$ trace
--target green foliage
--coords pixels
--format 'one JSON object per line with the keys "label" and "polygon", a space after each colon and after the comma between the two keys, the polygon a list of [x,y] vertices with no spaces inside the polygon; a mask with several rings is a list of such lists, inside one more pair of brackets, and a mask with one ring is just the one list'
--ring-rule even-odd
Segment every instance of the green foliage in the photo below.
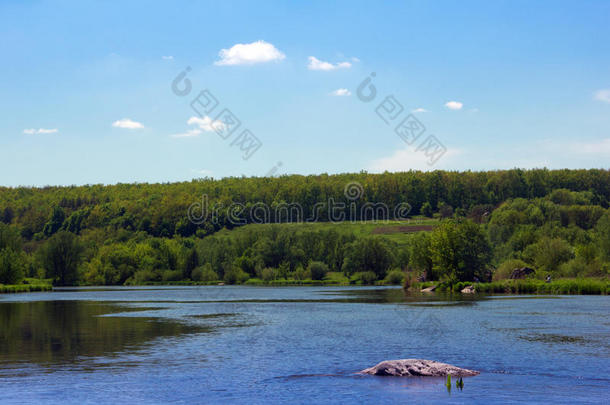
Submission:
{"label": "green foliage", "polygon": [[480,279],[485,278],[487,267],[490,263],[491,249],[485,235],[479,225],[469,220],[448,220],[435,229],[431,234],[430,249],[434,272],[444,278],[454,281],[471,281],[476,277]]}
{"label": "green foliage", "polygon": [[200,282],[214,282],[219,280],[219,277],[217,273],[213,271],[212,267],[210,263],[206,263],[205,265],[197,268],[193,270],[192,275],[192,280]]}
{"label": "green foliage", "polygon": [[22,240],[16,228],[0,223],[0,284],[17,284],[24,278],[28,258],[22,250]]}
{"label": "green foliage", "polygon": [[295,270],[295,271],[289,274],[291,278],[295,280],[302,281],[306,279],[311,278],[311,273],[304,269],[302,265],[298,265]]}
{"label": "green foliage", "polygon": [[427,217],[431,218],[433,214],[433,210],[431,204],[427,201],[425,202],[424,202],[421,208],[421,214]]}
{"label": "green foliage", "polygon": [[[486,269],[496,267],[495,278],[502,278],[509,271],[505,264],[513,258],[538,269],[537,277],[607,277],[610,266],[610,170],[515,170],[506,171],[472,172],[417,172],[370,174],[366,173],[310,176],[284,176],[276,178],[230,178],[219,180],[206,179],[172,184],[120,184],[112,186],[93,185],[78,187],[0,188],[0,251],[9,246],[12,252],[3,252],[4,263],[11,263],[11,273],[37,275],[44,270],[54,274],[55,283],[121,284],[193,282],[210,283],[220,280],[242,281],[244,272],[262,282],[276,285],[293,283],[310,284],[346,283],[346,276],[373,271],[377,280],[389,281],[388,269],[409,269],[410,285],[423,273],[428,280],[486,279]],[[406,201],[413,207],[412,212],[428,216],[459,217],[468,216],[474,224],[465,226],[446,220],[433,232],[410,232],[408,228],[430,231],[440,220],[420,218],[384,224],[358,221],[362,206],[365,202],[384,203],[391,207]],[[237,227],[229,222],[228,208],[232,202],[239,202],[247,208],[239,215],[248,223],[254,222],[249,210],[256,204],[276,207],[283,202],[300,204],[305,218],[318,218],[316,223],[272,224],[286,218],[285,213],[276,218],[271,213],[266,224]],[[328,222],[327,201],[345,202],[344,185],[354,180],[363,185],[363,198],[355,202],[355,211],[346,203],[344,211],[346,223],[338,224]],[[69,274],[61,281],[61,269],[51,264],[50,256],[61,257],[70,252],[58,253],[57,234],[72,234],[80,251],[75,265],[69,260]],[[200,224],[193,224],[186,216],[189,207],[200,199],[203,193],[209,198],[209,211],[217,209],[214,222],[211,215]],[[326,277],[314,281],[307,267],[309,262],[321,262],[328,266]]]}
{"label": "green foliage", "polygon": [[367,271],[365,272],[357,272],[353,274],[352,278],[356,284],[367,285],[374,285],[377,279],[378,279],[377,274],[371,271]]}
{"label": "green foliage", "polygon": [[64,231],[60,231],[51,237],[45,247],[41,251],[41,258],[43,265],[47,272],[47,277],[53,279],[53,284],[62,286],[69,285],[74,285],[78,279],[78,269],[82,256],[82,247],[74,234]]}
{"label": "green foliage", "polygon": [[60,206],[55,206],[53,211],[48,221],[43,228],[43,232],[46,237],[51,236],[57,232],[61,228],[63,224],[65,219],[65,215],[64,211]]}
{"label": "green foliage", "polygon": [[52,286],[48,284],[20,284],[16,285],[0,285],[0,293],[18,293],[31,292],[44,291],[48,291],[52,290]]}
{"label": "green foliage", "polygon": [[559,267],[559,265],[570,260],[573,256],[573,250],[569,243],[562,239],[556,238],[543,237],[537,242],[527,247],[524,252],[524,256],[528,262],[532,264],[538,269],[547,272],[555,270]]}
{"label": "green foliage", "polygon": [[239,268],[234,266],[229,267],[231,268],[227,268],[224,274],[224,281],[228,284],[242,284],[249,279],[249,275]]}
{"label": "green foliage", "polygon": [[22,239],[17,228],[0,223],[0,250],[6,248],[12,249],[14,251],[20,251],[22,248]]}
{"label": "green foliage", "polygon": [[371,271],[375,274],[377,278],[384,278],[387,271],[394,262],[394,255],[389,243],[381,237],[368,237],[357,240],[348,247],[342,269],[346,274],[350,275],[356,272]]}
{"label": "green foliage", "polygon": [[277,270],[269,267],[262,269],[260,278],[265,282],[269,282],[275,280],[277,277]]}
{"label": "green foliage", "polygon": [[317,261],[311,261],[308,265],[307,270],[309,273],[312,280],[321,280],[325,277],[329,270],[329,267],[325,263]]}
{"label": "green foliage", "polygon": [[508,259],[499,266],[493,273],[493,281],[496,281],[508,279],[514,270],[518,268],[528,267],[528,265],[523,261],[519,259]]}
{"label": "green foliage", "polygon": [[200,261],[199,256],[195,248],[191,248],[186,255],[186,259],[184,265],[184,269],[181,277],[186,279],[191,278],[192,271],[199,266]]}
{"label": "green foliage", "polygon": [[162,281],[166,282],[170,281],[178,281],[182,280],[183,275],[181,271],[179,270],[164,270],[162,274]]}
{"label": "green foliage", "polygon": [[25,272],[25,260],[22,253],[19,253],[9,247],[4,247],[0,252],[0,284],[17,284],[23,279]]}
{"label": "green foliage", "polygon": [[410,238],[409,242],[410,256],[409,265],[413,268],[425,274],[427,280],[428,279],[437,280],[440,276],[434,272],[431,248],[431,236],[427,233],[421,232],[415,234]]}
{"label": "green foliage", "polygon": [[606,261],[610,261],[610,210],[607,210],[605,214],[600,218],[595,228],[595,234],[594,239],[596,243],[599,250],[599,255],[602,260]]}
{"label": "green foliage", "polygon": [[389,272],[388,273],[384,280],[384,284],[389,285],[402,285],[405,279],[405,274],[402,270],[396,269]]}

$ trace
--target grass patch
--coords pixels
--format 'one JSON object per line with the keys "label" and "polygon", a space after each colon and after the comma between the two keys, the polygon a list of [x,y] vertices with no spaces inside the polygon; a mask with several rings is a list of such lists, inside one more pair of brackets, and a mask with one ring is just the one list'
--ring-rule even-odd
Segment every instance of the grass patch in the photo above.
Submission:
{"label": "grass patch", "polygon": [[0,293],[19,293],[28,292],[47,291],[51,291],[53,287],[49,284],[18,284],[16,285],[0,285]]}
{"label": "grass patch", "polygon": [[415,283],[414,289],[421,289],[436,285],[439,292],[459,292],[468,285],[475,285],[476,291],[481,293],[518,294],[550,294],[573,295],[606,295],[610,294],[610,280],[588,279],[560,279],[547,283],[543,280],[529,279],[523,280],[504,280],[485,283],[460,282],[453,284],[445,282],[433,282]]}
{"label": "grass patch", "polygon": [[[358,237],[377,235],[402,245],[406,245],[410,234],[420,231],[428,231],[439,223],[439,219],[434,219],[417,217],[412,219],[399,221],[395,220],[387,221],[347,221],[334,223],[330,222],[316,222],[282,223],[281,226],[291,230],[296,233],[308,231],[335,230],[340,233],[351,234]],[[279,224],[250,224],[232,229],[223,229],[214,234],[218,236],[225,235],[235,235],[241,232],[247,232],[250,228],[276,226]]]}

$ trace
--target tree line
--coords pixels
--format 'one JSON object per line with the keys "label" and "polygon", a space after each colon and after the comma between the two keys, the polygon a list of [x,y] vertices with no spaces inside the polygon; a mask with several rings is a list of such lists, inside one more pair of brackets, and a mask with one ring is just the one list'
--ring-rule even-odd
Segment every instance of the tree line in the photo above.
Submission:
{"label": "tree line", "polygon": [[[56,284],[68,285],[77,283],[118,285],[187,280],[202,282],[219,281],[242,283],[248,280],[323,279],[329,272],[340,273],[365,283],[404,277],[405,272],[433,279],[469,280],[503,277],[516,266],[531,266],[541,271],[567,277],[607,277],[610,246],[608,203],[610,199],[610,175],[608,170],[515,170],[476,172],[416,172],[373,174],[368,173],[268,178],[203,179],[173,184],[130,184],[32,188],[0,188],[0,283],[13,284],[26,277],[51,277]],[[410,216],[436,217],[443,220],[432,232],[422,232],[406,236],[403,244],[384,237],[330,229],[315,229],[268,224],[235,229],[235,224],[227,220],[229,214],[220,209],[217,220],[194,223],[186,216],[190,206],[205,194],[212,208],[238,202],[246,206],[262,203],[272,206],[295,201],[309,213],[332,198],[346,203],[346,219],[351,219],[350,203],[381,202],[390,206],[406,202],[412,206]],[[351,182],[362,184],[362,195],[355,201],[345,194],[345,185]]]}

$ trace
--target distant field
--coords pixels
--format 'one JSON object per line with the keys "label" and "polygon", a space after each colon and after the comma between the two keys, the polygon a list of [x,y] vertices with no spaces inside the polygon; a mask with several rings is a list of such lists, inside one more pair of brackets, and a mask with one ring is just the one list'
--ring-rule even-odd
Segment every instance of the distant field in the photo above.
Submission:
{"label": "distant field", "polygon": [[325,230],[333,229],[339,232],[353,234],[357,236],[378,235],[400,244],[406,243],[407,239],[407,235],[417,232],[424,231],[431,231],[439,223],[439,219],[421,218],[409,219],[411,220],[371,221],[348,221],[335,223],[327,222],[267,224],[251,224],[230,230],[225,229],[217,233],[217,235],[225,235],[229,233],[243,232],[256,227],[262,227],[279,226],[294,230],[295,232]]}

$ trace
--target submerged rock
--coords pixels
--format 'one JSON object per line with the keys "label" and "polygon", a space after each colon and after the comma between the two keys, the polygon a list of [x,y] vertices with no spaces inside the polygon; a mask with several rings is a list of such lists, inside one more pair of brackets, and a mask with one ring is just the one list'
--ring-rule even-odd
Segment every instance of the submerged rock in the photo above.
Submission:
{"label": "submerged rock", "polygon": [[361,371],[360,373],[381,376],[402,376],[409,377],[418,376],[445,377],[449,375],[456,377],[474,376],[480,373],[477,371],[461,368],[448,364],[429,360],[419,359],[403,359],[399,360],[390,360],[382,362],[373,367]]}
{"label": "submerged rock", "polygon": [[433,286],[426,288],[422,289],[421,292],[434,292],[437,287],[435,284],[434,286]]}

